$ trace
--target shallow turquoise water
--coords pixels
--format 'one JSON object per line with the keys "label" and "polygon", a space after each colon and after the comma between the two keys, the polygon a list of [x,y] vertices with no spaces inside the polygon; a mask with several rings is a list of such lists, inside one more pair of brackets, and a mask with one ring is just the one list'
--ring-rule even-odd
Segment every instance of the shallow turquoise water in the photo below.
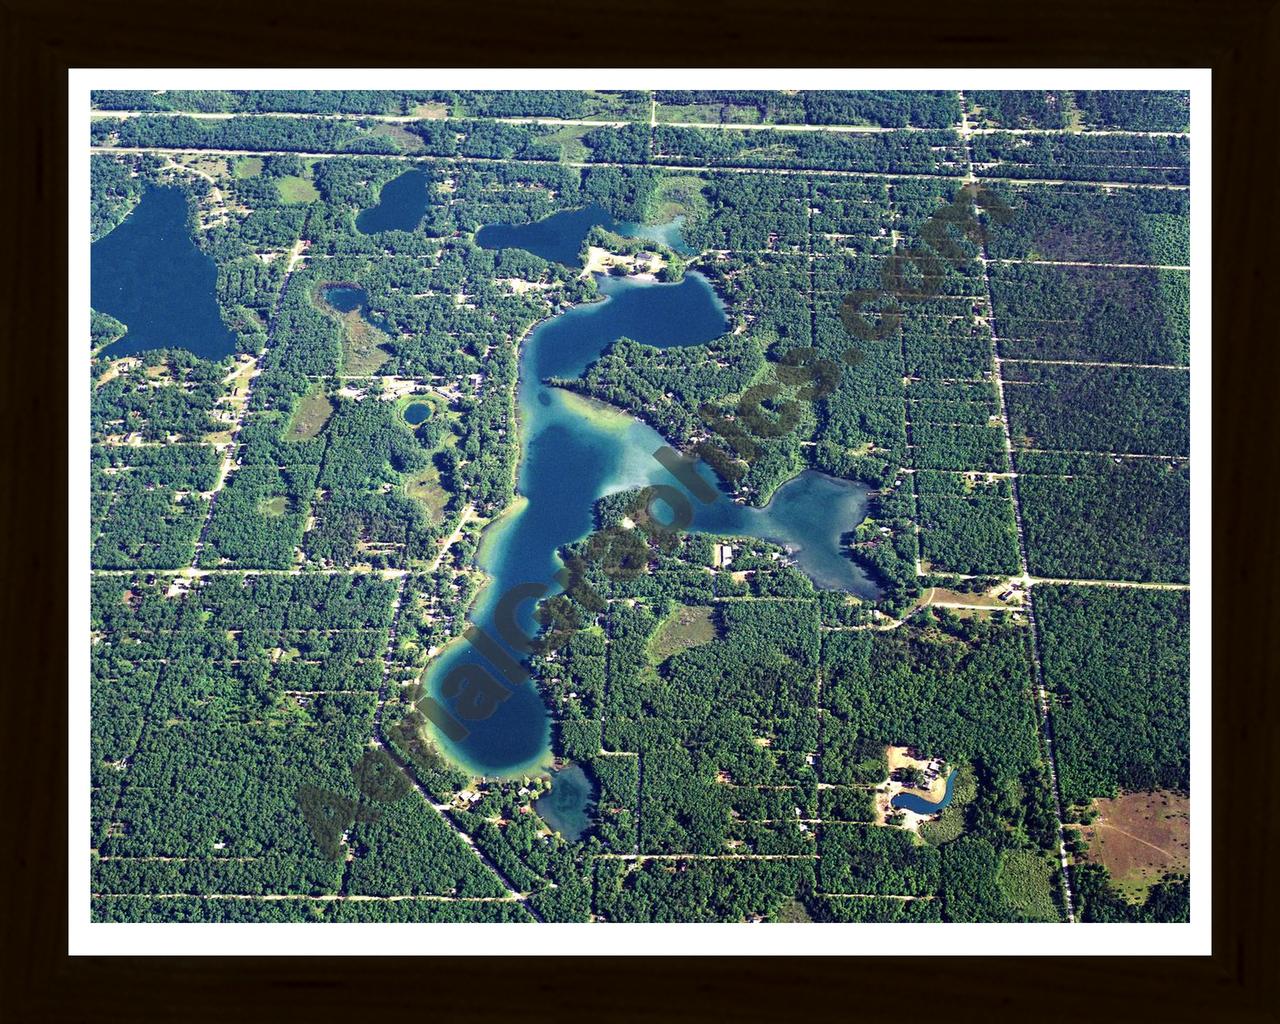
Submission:
{"label": "shallow turquoise water", "polygon": [[114,317],[127,325],[127,333],[104,350],[104,354],[113,358],[160,348],[185,348],[201,358],[217,361],[235,352],[235,336],[222,321],[216,298],[217,269],[212,259],[196,249],[188,227],[187,196],[178,188],[151,188],[123,222],[91,247],[91,307]]}
{"label": "shallow turquoise water", "polygon": [[[482,590],[469,618],[490,637],[496,638],[495,611],[499,598],[520,584],[545,584],[555,593],[554,577],[561,565],[556,550],[590,533],[594,501],[608,493],[655,483],[678,484],[652,454],[667,443],[657,432],[634,418],[541,383],[547,376],[577,376],[611,342],[622,335],[660,347],[705,343],[721,335],[726,324],[722,306],[705,277],[691,272],[680,284],[656,284],[616,278],[597,278],[606,301],[577,307],[536,327],[522,347],[518,404],[523,448],[517,487],[526,500],[489,528],[477,558],[493,582]],[[873,596],[876,590],[842,550],[839,536],[863,519],[868,487],[808,471],[782,486],[766,509],[744,507],[723,496],[706,506],[695,499],[693,529],[706,533],[763,537],[796,548],[797,563],[820,585]],[[451,756],[480,773],[503,774],[543,767],[549,760],[549,715],[531,681],[500,688],[509,695],[487,719],[466,722],[467,736],[453,740],[437,731],[437,738]],[[452,699],[441,694],[445,680],[491,665],[471,644],[459,641],[437,658],[428,671],[427,688],[444,706],[456,711],[469,692],[467,684]],[[534,601],[519,605],[514,619],[528,635],[535,634]],[[704,479],[715,480],[710,471],[702,467]]]}

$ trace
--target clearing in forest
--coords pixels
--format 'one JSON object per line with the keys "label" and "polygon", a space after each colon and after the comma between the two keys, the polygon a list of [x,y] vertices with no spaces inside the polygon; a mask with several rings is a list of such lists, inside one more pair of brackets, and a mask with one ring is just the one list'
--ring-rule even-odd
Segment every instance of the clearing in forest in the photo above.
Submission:
{"label": "clearing in forest", "polygon": [[375,374],[390,357],[390,352],[382,345],[387,339],[385,334],[362,317],[359,309],[338,314],[344,325],[342,372],[349,376],[369,376]]}
{"label": "clearing in forest", "polygon": [[292,421],[285,435],[285,440],[307,440],[317,437],[334,411],[333,401],[323,391],[317,390],[308,394],[298,402]]}
{"label": "clearing in forest", "polygon": [[1187,795],[1162,790],[1122,794],[1116,798],[1096,800],[1093,806],[1099,814],[1093,823],[1081,829],[1089,844],[1088,860],[1106,867],[1117,889],[1133,902],[1144,899],[1149,889],[1168,872],[1185,873],[1189,870],[1190,801]]}
{"label": "clearing in forest", "polygon": [[279,178],[277,188],[283,202],[287,204],[294,204],[309,203],[319,199],[319,192],[311,181],[302,177],[290,175]]}
{"label": "clearing in forest", "polygon": [[450,498],[450,493],[440,484],[440,476],[438,468],[434,464],[406,478],[404,482],[404,490],[408,497],[421,503],[429,513],[433,522],[443,522],[445,508]]}
{"label": "clearing in forest", "polygon": [[654,665],[660,665],[676,654],[687,649],[708,644],[717,638],[718,632],[714,617],[714,609],[708,606],[679,606],[661,625],[650,642],[649,653]]}

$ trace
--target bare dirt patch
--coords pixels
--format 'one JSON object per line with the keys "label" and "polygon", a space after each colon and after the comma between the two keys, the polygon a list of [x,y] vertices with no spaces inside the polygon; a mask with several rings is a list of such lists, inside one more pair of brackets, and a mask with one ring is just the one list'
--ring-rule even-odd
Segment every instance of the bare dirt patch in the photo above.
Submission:
{"label": "bare dirt patch", "polygon": [[1087,859],[1106,868],[1118,890],[1131,900],[1141,901],[1153,885],[1169,872],[1183,873],[1189,870],[1190,805],[1188,796],[1167,791],[1126,793],[1113,799],[1098,800],[1093,804],[1099,815],[1093,823],[1081,829],[1089,844]]}
{"label": "bare dirt patch", "polygon": [[449,113],[447,105],[441,102],[429,102],[416,105],[410,112],[413,116],[428,120],[438,120],[447,118]]}
{"label": "bare dirt patch", "polygon": [[927,590],[921,600],[921,605],[991,608],[1002,608],[1006,606],[998,597],[988,594],[965,593],[944,588],[935,587]]}

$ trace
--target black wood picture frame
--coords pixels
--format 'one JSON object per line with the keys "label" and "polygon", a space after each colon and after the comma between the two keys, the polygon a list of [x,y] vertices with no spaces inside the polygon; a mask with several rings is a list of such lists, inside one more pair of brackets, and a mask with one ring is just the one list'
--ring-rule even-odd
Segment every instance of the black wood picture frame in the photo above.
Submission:
{"label": "black wood picture frame", "polygon": [[[3,158],[5,351],[0,408],[7,471],[0,491],[4,544],[3,824],[0,914],[7,939],[0,1013],[15,1021],[120,1021],[405,1013],[452,1020],[505,1021],[519,1015],[627,1020],[775,1020],[942,1014],[951,1019],[1280,1020],[1275,863],[1280,786],[1270,785],[1278,755],[1276,729],[1276,546],[1275,316],[1265,312],[1275,288],[1267,273],[1276,245],[1280,3],[1237,0],[1028,5],[1023,3],[878,5],[760,2],[699,6],[656,0],[648,5],[426,5],[397,0],[357,8],[325,2],[290,8],[230,0],[214,5],[94,5],[55,0],[3,0]],[[285,67],[541,67],[1209,67],[1213,69],[1213,585],[1213,731],[1218,777],[1213,835],[1213,955],[1195,958],[1036,958],[939,957],[917,991],[907,969],[896,996],[884,996],[881,958],[585,958],[563,966],[469,955],[455,958],[74,958],[67,956],[67,425],[66,421],[67,69],[75,67]],[[1230,801],[1237,787],[1249,797],[1241,810]],[[1027,952],[1036,949],[1036,927],[1027,926]]]}

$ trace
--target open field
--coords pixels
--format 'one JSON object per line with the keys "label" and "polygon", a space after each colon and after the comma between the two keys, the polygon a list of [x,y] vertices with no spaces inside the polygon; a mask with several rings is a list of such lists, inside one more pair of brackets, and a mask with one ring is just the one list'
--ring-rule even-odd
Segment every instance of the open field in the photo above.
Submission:
{"label": "open field", "polygon": [[582,140],[587,133],[592,130],[590,126],[580,126],[568,125],[559,128],[547,137],[547,141],[559,145],[561,150],[561,159],[570,162],[580,162],[589,159],[590,152]]}
{"label": "open field", "polygon": [[674,105],[658,104],[656,111],[656,119],[658,123],[672,122],[677,123],[695,122],[712,124],[725,123],[737,123],[756,124],[760,123],[760,113],[755,107],[747,106],[708,104],[686,104]]}
{"label": "open field", "polygon": [[1055,866],[1050,859],[1036,852],[1027,850],[1016,850],[1006,852],[998,874],[998,883],[1010,904],[1033,920],[1042,921],[1059,921],[1061,916],[1052,894],[1052,882]]}
{"label": "open field", "polygon": [[405,495],[421,503],[430,515],[433,522],[440,522],[443,518],[444,509],[451,495],[440,485],[439,470],[433,465],[406,478],[404,485]]}
{"label": "open field", "polygon": [[1088,860],[1102,865],[1108,870],[1117,889],[1133,902],[1142,901],[1151,886],[1167,873],[1186,873],[1189,869],[1190,801],[1186,795],[1157,790],[1152,792],[1127,793],[1113,799],[1103,799],[1093,802],[1098,814],[1096,821],[1081,830],[1089,843]]}
{"label": "open field", "polygon": [[319,199],[319,193],[312,182],[305,178],[291,175],[280,178],[276,184],[282,200],[289,204],[298,204],[309,203]]}
{"label": "open field", "polygon": [[649,648],[650,657],[658,666],[680,651],[710,643],[717,638],[718,632],[714,617],[714,609],[708,606],[681,606],[664,621],[655,634]]}
{"label": "open field", "polygon": [[233,164],[233,177],[239,180],[250,179],[260,174],[264,165],[264,160],[260,157],[243,157],[235,160]]}
{"label": "open field", "polygon": [[274,495],[261,501],[259,506],[262,514],[272,517],[278,517],[282,516],[286,513],[288,506],[288,498],[284,495]]}
{"label": "open field", "polygon": [[333,401],[321,391],[312,391],[298,402],[288,429],[284,435],[285,440],[308,440],[318,435],[334,411]]}
{"label": "open field", "polygon": [[355,376],[372,375],[383,366],[391,355],[383,346],[386,336],[362,317],[359,310],[353,310],[339,315],[345,324],[342,360],[342,369],[345,374]]}
{"label": "open field", "polygon": [[411,112],[412,116],[428,120],[437,120],[444,119],[449,116],[448,106],[444,103],[434,102],[429,102],[416,105]]}
{"label": "open field", "polygon": [[421,136],[415,134],[396,124],[380,124],[371,131],[372,136],[388,138],[399,148],[402,153],[414,153],[423,151],[425,147]]}

